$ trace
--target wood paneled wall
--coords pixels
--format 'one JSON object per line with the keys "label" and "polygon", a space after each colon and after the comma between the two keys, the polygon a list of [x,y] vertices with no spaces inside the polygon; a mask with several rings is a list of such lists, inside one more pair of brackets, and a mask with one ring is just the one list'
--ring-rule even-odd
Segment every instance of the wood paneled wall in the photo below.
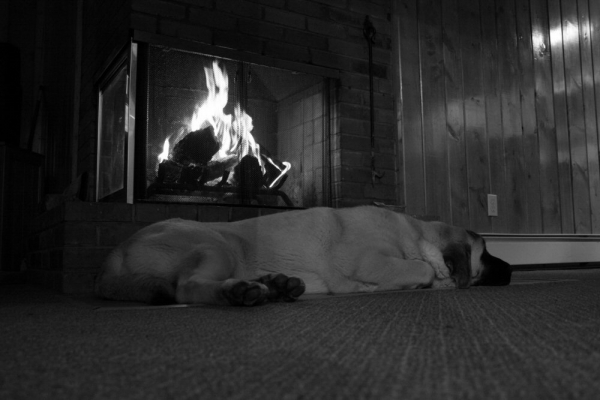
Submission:
{"label": "wood paneled wall", "polygon": [[[600,233],[600,176],[598,139],[600,111],[600,0],[395,0],[393,10],[395,59],[398,68],[397,105],[400,162],[404,192],[399,195],[409,213],[435,215],[447,222],[468,227],[481,232],[516,233]],[[487,197],[489,193],[498,195],[498,217],[487,217]]]}

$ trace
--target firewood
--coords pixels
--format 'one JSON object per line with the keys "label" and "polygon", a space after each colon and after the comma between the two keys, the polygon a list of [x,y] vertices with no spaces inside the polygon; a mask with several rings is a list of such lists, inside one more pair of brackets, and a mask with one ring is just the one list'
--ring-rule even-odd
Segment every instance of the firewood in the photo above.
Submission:
{"label": "firewood", "polygon": [[190,166],[206,166],[220,147],[214,135],[214,130],[211,126],[188,133],[185,137],[175,144],[169,158],[179,164],[185,167]]}

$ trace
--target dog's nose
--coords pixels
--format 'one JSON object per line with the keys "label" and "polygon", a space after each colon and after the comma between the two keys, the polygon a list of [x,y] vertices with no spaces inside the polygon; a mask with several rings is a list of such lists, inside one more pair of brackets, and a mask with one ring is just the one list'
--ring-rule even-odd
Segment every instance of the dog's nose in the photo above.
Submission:
{"label": "dog's nose", "polygon": [[467,289],[469,288],[471,284],[471,280],[469,276],[460,276],[455,279],[456,285],[457,288],[462,289]]}

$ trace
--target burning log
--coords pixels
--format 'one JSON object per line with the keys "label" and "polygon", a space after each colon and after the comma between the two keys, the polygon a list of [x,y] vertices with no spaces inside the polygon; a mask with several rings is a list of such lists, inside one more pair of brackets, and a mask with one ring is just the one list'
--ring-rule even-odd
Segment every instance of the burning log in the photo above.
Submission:
{"label": "burning log", "polygon": [[159,164],[158,168],[158,172],[156,182],[162,184],[164,183],[167,184],[177,183],[180,178],[182,170],[181,166],[171,160],[164,160]]}
{"label": "burning log", "polygon": [[[239,194],[244,199],[257,199],[257,195],[262,191],[279,193],[279,189],[285,180],[291,165],[273,158],[265,149],[258,145],[251,133],[253,128],[252,119],[241,107],[238,101],[234,106],[234,115],[225,114],[224,109],[227,103],[229,83],[227,73],[214,61],[212,68],[205,67],[206,83],[209,92],[207,98],[198,104],[187,128],[177,134],[173,148],[169,149],[171,135],[165,139],[162,153],[158,155],[158,172],[155,182],[158,186],[182,186],[182,190],[209,190],[215,188],[217,192],[229,189],[229,185],[233,186],[231,193]],[[284,199],[288,205],[292,202]]]}
{"label": "burning log", "polygon": [[219,150],[219,145],[214,136],[214,130],[212,126],[208,127],[188,133],[185,137],[176,143],[173,149],[159,165],[156,183],[198,185],[202,185],[208,181],[221,177],[227,168],[232,168],[235,164],[227,160],[222,160],[225,162],[209,162]]}
{"label": "burning log", "polygon": [[252,196],[256,195],[264,183],[264,179],[258,159],[250,155],[246,155],[242,159],[234,168],[234,178],[245,195]]}
{"label": "burning log", "polygon": [[180,177],[177,183],[186,184],[201,184],[205,182],[204,175],[205,171],[205,167],[192,165],[184,166],[181,171]]}
{"label": "burning log", "polygon": [[221,181],[220,184],[227,182],[227,177],[229,173],[235,166],[238,162],[238,155],[232,155],[227,157],[217,160],[210,161],[206,169],[205,182],[210,182],[218,179]]}
{"label": "burning log", "polygon": [[188,133],[183,139],[176,143],[171,153],[171,160],[183,166],[206,166],[213,156],[218,152],[220,147],[215,137],[213,126],[207,126],[209,127]]}

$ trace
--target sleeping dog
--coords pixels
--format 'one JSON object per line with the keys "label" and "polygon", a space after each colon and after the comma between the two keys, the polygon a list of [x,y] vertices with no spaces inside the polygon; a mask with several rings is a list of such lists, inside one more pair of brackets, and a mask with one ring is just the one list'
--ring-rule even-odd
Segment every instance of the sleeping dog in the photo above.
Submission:
{"label": "sleeping dog", "polygon": [[426,222],[381,208],[364,206],[344,209],[320,208],[284,212],[236,222],[222,223],[207,223],[178,219],[172,219],[156,223],[142,229],[112,251],[106,260],[96,281],[96,294],[108,299],[146,302],[152,304],[184,303],[221,304],[253,306],[270,301],[294,301],[303,293],[327,293],[331,294],[439,287],[467,288],[472,285],[508,285],[511,277],[511,265],[487,253],[484,239],[476,233],[439,222]]}

